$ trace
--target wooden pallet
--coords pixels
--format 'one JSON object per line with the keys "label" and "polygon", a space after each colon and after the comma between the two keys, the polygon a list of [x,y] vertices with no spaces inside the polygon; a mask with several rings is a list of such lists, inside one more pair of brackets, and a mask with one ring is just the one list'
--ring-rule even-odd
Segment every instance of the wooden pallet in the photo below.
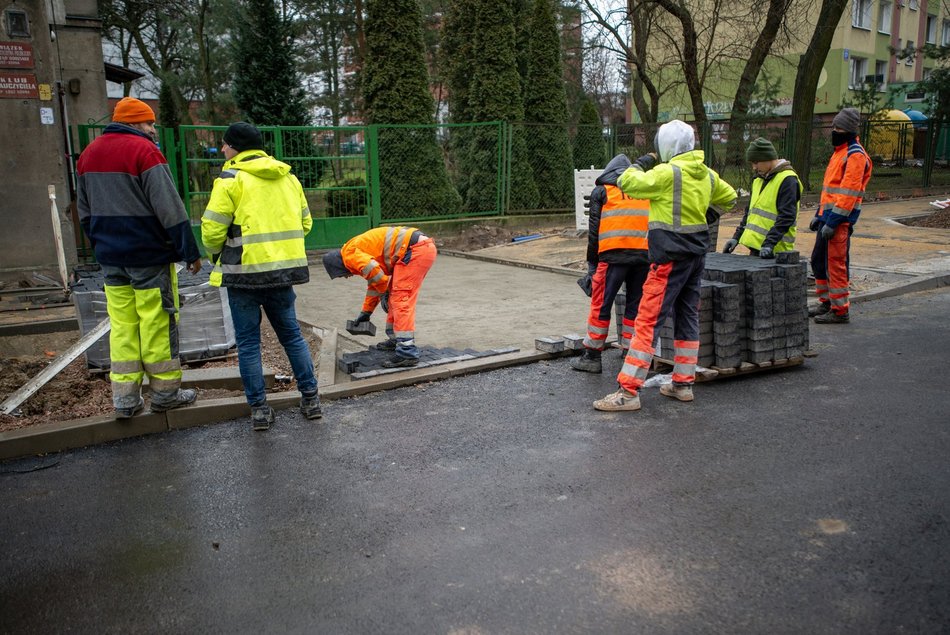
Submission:
{"label": "wooden pallet", "polygon": [[[758,372],[788,368],[804,364],[804,357],[799,356],[791,358],[759,363],[742,362],[739,367],[729,368],[723,368],[715,366],[708,368],[697,368],[696,383],[729,377],[735,377]],[[658,357],[654,359],[654,367],[658,363],[672,368],[674,364],[673,360]]]}

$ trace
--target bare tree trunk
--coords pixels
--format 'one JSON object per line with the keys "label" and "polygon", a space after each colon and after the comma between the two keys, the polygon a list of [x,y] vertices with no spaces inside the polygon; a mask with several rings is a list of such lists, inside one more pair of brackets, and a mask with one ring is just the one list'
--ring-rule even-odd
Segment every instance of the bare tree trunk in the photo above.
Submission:
{"label": "bare tree trunk", "polygon": [[821,8],[812,37],[804,53],[800,58],[795,85],[791,117],[793,136],[792,152],[789,158],[794,166],[805,189],[810,189],[809,177],[811,142],[811,130],[818,80],[834,35],[835,30],[849,0],[822,0]]}
{"label": "bare tree trunk", "polygon": [[698,72],[699,67],[698,58],[697,36],[692,16],[689,9],[676,0],[655,0],[656,3],[678,20],[681,26],[683,38],[682,59],[682,69],[690,100],[696,126],[701,129],[708,121],[703,101],[702,86]]}
{"label": "bare tree trunk", "polygon": [[792,0],[770,0],[765,21],[741,74],[732,106],[726,159],[727,163],[738,165],[742,163],[745,127],[751,98],[757,79],[779,31]]}

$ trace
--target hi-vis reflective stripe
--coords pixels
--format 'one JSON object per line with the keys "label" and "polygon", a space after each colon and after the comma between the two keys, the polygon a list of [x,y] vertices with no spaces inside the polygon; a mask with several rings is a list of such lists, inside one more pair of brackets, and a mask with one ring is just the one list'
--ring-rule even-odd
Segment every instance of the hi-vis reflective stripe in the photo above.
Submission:
{"label": "hi-vis reflective stripe", "polygon": [[366,294],[364,295],[371,297],[379,297],[383,296],[386,292],[382,292],[371,289],[367,289]]}
{"label": "hi-vis reflective stripe", "polygon": [[620,237],[629,237],[646,238],[649,232],[636,230],[610,230],[612,231],[601,232],[597,235],[601,239],[613,238]]}
{"label": "hi-vis reflective stripe", "polygon": [[308,263],[306,258],[300,258],[266,263],[250,264],[226,264],[218,265],[222,273],[233,274],[255,273],[266,272],[296,267],[307,267]]}
{"label": "hi-vis reflective stripe", "polygon": [[776,213],[757,207],[750,209],[749,215],[756,215],[773,220],[773,221],[777,219],[778,215]]}
{"label": "hi-vis reflective stripe", "polygon": [[248,235],[239,236],[227,239],[226,244],[231,247],[236,247],[244,245],[254,244],[304,238],[304,234],[302,230],[289,230],[287,231]]}
{"label": "hi-vis reflective stripe", "polygon": [[372,258],[363,268],[361,271],[361,275],[365,277],[367,275],[371,272],[380,265]]}
{"label": "hi-vis reflective stripe", "polygon": [[301,211],[301,218],[305,218],[309,216],[310,216],[310,211],[308,207],[304,207]]}
{"label": "hi-vis reflective stripe", "polygon": [[848,217],[852,211],[846,210],[836,205],[830,210],[830,212],[841,216]]}
{"label": "hi-vis reflective stripe", "polygon": [[[671,165],[673,177],[672,224],[654,220],[649,221],[649,229],[658,229],[676,232],[677,233],[696,233],[704,231],[708,231],[708,227],[705,223],[696,225],[682,225],[682,174],[681,169],[677,166]],[[710,171],[710,178],[711,186],[714,187],[715,183],[715,178]]]}
{"label": "hi-vis reflective stripe", "polygon": [[205,210],[202,218],[222,224],[226,225],[230,225],[234,219],[230,216],[209,210]]}
{"label": "hi-vis reflective stripe", "polygon": [[134,381],[117,381],[113,376],[111,383],[112,391],[114,397],[120,397],[132,395],[139,395],[141,390],[140,382]]}
{"label": "hi-vis reflective stripe", "polygon": [[150,375],[177,371],[181,369],[180,360],[176,358],[176,359],[157,362],[147,362],[143,363],[145,371]]}
{"label": "hi-vis reflective stripe", "polygon": [[383,261],[388,264],[389,271],[392,271],[398,257],[398,250],[402,243],[409,228],[401,227],[394,241],[393,236],[396,232],[396,228],[389,228],[386,233],[384,241]]}
{"label": "hi-vis reflective stripe", "polygon": [[637,386],[641,385],[647,376],[653,355],[647,352],[638,350],[631,347],[628,351],[622,368],[619,374],[630,376],[636,380]]}
{"label": "hi-vis reflective stripe", "polygon": [[414,345],[414,331],[395,331],[394,333],[400,344],[408,346]]}
{"label": "hi-vis reflective stripe", "polygon": [[154,392],[168,392],[177,389],[181,383],[181,379],[180,378],[168,379],[150,378],[149,387]]}
{"label": "hi-vis reflective stripe", "polygon": [[839,194],[857,197],[864,197],[864,191],[861,191],[844,188],[834,187],[824,187],[822,191],[829,194]]}
{"label": "hi-vis reflective stripe", "polygon": [[142,372],[143,368],[140,360],[136,360],[132,361],[112,361],[110,367],[111,372],[117,374],[131,374],[139,372]]}

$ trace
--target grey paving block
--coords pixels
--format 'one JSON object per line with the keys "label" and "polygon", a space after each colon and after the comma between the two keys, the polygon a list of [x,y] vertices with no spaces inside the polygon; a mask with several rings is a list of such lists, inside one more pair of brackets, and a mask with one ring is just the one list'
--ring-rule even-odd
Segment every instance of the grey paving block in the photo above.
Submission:
{"label": "grey paving block", "polygon": [[565,343],[562,338],[552,337],[543,337],[541,338],[536,338],[535,343],[536,349],[545,352],[555,353],[563,351],[565,347]]}

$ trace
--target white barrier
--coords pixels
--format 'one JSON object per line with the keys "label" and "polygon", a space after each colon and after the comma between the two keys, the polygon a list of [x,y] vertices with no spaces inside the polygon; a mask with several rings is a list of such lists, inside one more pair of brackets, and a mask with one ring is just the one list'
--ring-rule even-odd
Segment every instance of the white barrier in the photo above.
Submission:
{"label": "white barrier", "polygon": [[589,198],[592,190],[595,186],[596,178],[602,173],[603,169],[586,169],[584,170],[574,170],[575,208],[575,224],[578,231],[587,231],[589,224]]}

